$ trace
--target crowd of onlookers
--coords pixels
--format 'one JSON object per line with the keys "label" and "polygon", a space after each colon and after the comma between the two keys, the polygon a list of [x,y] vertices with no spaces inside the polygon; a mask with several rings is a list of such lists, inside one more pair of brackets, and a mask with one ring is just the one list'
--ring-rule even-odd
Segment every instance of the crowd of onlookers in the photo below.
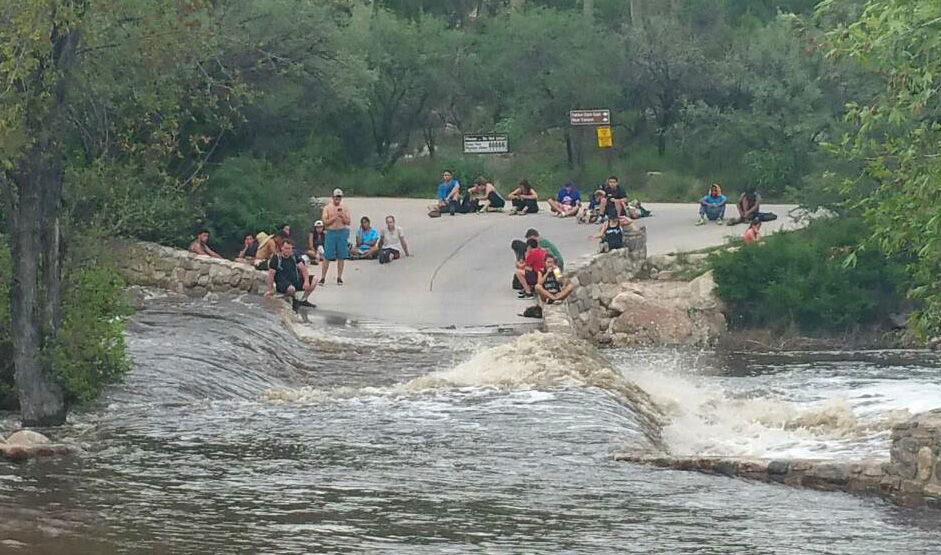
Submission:
{"label": "crowd of onlookers", "polygon": [[[382,265],[411,254],[404,232],[392,215],[387,216],[379,230],[373,227],[370,218],[363,216],[351,238],[351,216],[343,201],[343,191],[336,189],[307,234],[306,244],[294,241],[290,225],[284,224],[271,234],[264,231],[247,235],[236,259],[268,273],[266,297],[276,291],[291,299],[293,306],[314,306],[307,300],[316,286],[325,284],[330,266],[336,264],[336,285],[342,285],[345,260],[377,260]],[[601,226],[588,238],[599,241],[599,252],[607,252],[625,247],[625,226],[630,226],[635,220],[653,215],[637,200],[629,200],[617,177],[612,175],[584,201],[575,183],[568,181],[546,202],[553,216]],[[509,215],[526,215],[539,213],[539,195],[530,182],[522,180],[515,189],[504,197],[490,180],[480,177],[465,189],[451,171],[445,170],[437,187],[436,202],[427,209],[429,217],[439,217],[443,214],[502,212],[509,205]],[[529,229],[524,239],[510,243],[517,259],[512,283],[520,299],[537,299],[549,304],[561,301],[570,296],[574,287],[562,274],[564,261],[556,246],[533,229]],[[761,211],[761,195],[751,187],[741,194],[736,204],[738,215],[726,224],[749,223],[743,239],[746,244],[760,241],[761,222],[777,219],[775,214]],[[728,200],[717,182],[700,201],[698,226],[710,222],[724,224]],[[196,254],[222,258],[208,246],[209,232],[201,229],[188,249]],[[312,273],[310,266],[321,266],[319,281]],[[294,298],[301,292],[301,300]]]}

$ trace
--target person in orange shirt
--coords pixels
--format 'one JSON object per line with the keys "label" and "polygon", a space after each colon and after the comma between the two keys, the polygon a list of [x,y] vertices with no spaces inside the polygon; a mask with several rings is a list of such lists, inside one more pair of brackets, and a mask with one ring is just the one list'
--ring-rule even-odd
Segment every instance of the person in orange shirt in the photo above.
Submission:
{"label": "person in orange shirt", "polygon": [[743,236],[743,240],[746,245],[752,243],[756,243],[760,241],[760,236],[761,220],[755,218],[751,223]]}

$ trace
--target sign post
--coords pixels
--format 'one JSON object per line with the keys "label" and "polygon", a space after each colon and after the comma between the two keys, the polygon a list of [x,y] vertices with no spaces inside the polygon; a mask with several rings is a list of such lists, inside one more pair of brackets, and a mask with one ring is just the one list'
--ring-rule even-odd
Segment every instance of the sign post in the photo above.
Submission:
{"label": "sign post", "polygon": [[591,110],[573,110],[569,112],[570,120],[570,125],[575,126],[580,126],[584,125],[591,126],[609,126],[611,122],[610,114],[610,110],[602,109],[595,109]]}
{"label": "sign post", "polygon": [[508,147],[508,138],[506,134],[488,134],[484,135],[463,135],[463,146],[465,154],[496,154],[509,152]]}

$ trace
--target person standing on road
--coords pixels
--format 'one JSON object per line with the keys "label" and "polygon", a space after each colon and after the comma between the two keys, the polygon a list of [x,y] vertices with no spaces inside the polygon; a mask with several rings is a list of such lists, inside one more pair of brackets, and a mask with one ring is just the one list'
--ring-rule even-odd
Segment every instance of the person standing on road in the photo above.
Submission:
{"label": "person standing on road", "polygon": [[326,229],[324,241],[324,261],[322,274],[319,284],[324,285],[331,261],[337,261],[337,285],[343,285],[342,277],[344,268],[344,262],[349,256],[349,242],[351,217],[349,212],[343,203],[343,191],[338,188],[333,191],[332,201],[324,207],[322,213],[322,220]]}

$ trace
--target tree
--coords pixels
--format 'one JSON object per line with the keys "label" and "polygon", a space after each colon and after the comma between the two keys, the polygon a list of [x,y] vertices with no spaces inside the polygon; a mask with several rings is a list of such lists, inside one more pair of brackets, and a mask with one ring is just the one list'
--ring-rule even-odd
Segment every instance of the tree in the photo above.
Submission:
{"label": "tree", "polygon": [[[856,128],[833,148],[839,154],[860,164],[863,173],[842,183],[841,192],[847,197],[847,208],[861,211],[870,227],[869,244],[877,246],[887,253],[910,257],[909,272],[914,284],[909,294],[919,305],[909,324],[922,337],[941,332],[941,219],[941,82],[941,4],[934,0],[870,0],[857,20],[838,25],[829,35],[832,57],[852,59],[881,76],[884,87],[878,96],[850,104],[848,119]],[[831,0],[827,0],[818,7],[821,18],[830,16],[841,7]]]}

